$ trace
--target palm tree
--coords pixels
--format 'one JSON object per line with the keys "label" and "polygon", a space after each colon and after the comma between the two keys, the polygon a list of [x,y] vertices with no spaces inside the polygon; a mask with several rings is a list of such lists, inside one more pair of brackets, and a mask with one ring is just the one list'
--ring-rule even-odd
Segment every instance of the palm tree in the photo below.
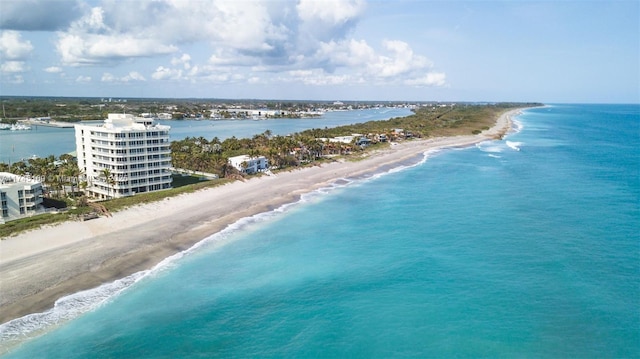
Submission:
{"label": "palm tree", "polygon": [[27,165],[22,161],[18,161],[10,165],[10,172],[14,174],[20,175],[24,175],[28,171],[27,169]]}
{"label": "palm tree", "polygon": [[228,158],[219,154],[215,154],[214,158],[213,159],[214,163],[214,167],[218,168],[220,178],[224,178],[227,176],[229,169]]}
{"label": "palm tree", "polygon": [[238,150],[242,148],[242,146],[239,139],[238,139],[234,136],[232,136],[222,142],[222,146],[224,151],[230,152]]}
{"label": "palm tree", "polygon": [[203,146],[209,144],[209,141],[202,136],[201,136],[197,138],[197,140],[201,146]]}
{"label": "palm tree", "polygon": [[250,158],[255,158],[259,156],[260,156],[261,153],[260,153],[259,149],[255,148],[251,148],[248,150],[248,154]]}
{"label": "palm tree", "polygon": [[247,173],[248,166],[249,166],[247,161],[243,161],[240,165],[241,169],[242,167],[242,172]]}
{"label": "palm tree", "polygon": [[75,192],[74,187],[77,182],[81,172],[76,163],[72,161],[65,163],[63,169],[63,173],[65,177],[65,182],[69,183],[71,187],[71,192],[73,197]]}
{"label": "palm tree", "polygon": [[68,154],[63,154],[59,156],[59,160],[64,162],[65,163],[73,162],[74,161],[74,157],[72,155]]}
{"label": "palm tree", "polygon": [[[37,177],[43,184],[45,188],[50,189],[54,189],[57,183],[57,179],[55,175],[57,170],[54,164],[55,160],[55,156],[49,156],[45,158],[34,158],[28,160],[28,170],[32,175]],[[49,195],[51,193],[49,190]]]}
{"label": "palm tree", "polygon": [[274,145],[272,144],[268,149],[267,157],[269,162],[269,164],[277,165],[279,163],[278,152]]}
{"label": "palm tree", "polygon": [[214,143],[209,146],[214,154],[218,154],[222,153],[222,145],[221,147],[220,143]]}
{"label": "palm tree", "polygon": [[82,181],[79,183],[79,187],[82,189],[83,193],[83,197],[86,197],[86,193],[85,193],[87,186],[88,188],[89,182],[87,181]]}
{"label": "palm tree", "polygon": [[111,197],[110,193],[113,185],[115,184],[115,178],[114,180],[113,175],[110,170],[111,169],[105,168],[102,171],[102,175],[104,179],[107,184],[108,197]]}

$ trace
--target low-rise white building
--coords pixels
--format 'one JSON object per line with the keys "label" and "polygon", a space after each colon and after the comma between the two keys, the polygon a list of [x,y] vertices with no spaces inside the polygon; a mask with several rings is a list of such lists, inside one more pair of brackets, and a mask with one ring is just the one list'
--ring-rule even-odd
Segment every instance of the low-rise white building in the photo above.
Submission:
{"label": "low-rise white building", "polygon": [[32,215],[37,213],[42,209],[41,206],[43,201],[42,194],[42,183],[27,176],[22,176],[4,172],[0,172],[0,207],[1,211],[0,220],[0,224],[9,221]]}
{"label": "low-rise white building", "polygon": [[241,156],[230,157],[228,160],[229,163],[240,172],[250,174],[263,171],[268,168],[268,163],[267,158],[263,156],[251,157],[247,155],[239,155]]}
{"label": "low-rise white building", "polygon": [[339,136],[331,138],[318,138],[319,141],[326,142],[339,143],[350,144],[354,142],[354,140],[356,140],[363,137],[365,135],[359,134],[352,134],[348,136]]}

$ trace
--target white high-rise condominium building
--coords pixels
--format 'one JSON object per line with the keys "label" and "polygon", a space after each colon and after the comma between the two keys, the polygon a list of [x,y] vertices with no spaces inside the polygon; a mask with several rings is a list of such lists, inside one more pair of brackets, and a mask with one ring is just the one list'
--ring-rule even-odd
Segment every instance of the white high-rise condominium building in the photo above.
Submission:
{"label": "white high-rise condominium building", "polygon": [[149,118],[135,117],[129,114],[109,114],[103,125],[76,125],[75,130],[78,165],[86,176],[88,185],[85,190],[90,196],[100,198],[113,198],[129,196],[139,193],[147,192],[171,188],[171,156],[169,136],[170,127],[158,124]]}

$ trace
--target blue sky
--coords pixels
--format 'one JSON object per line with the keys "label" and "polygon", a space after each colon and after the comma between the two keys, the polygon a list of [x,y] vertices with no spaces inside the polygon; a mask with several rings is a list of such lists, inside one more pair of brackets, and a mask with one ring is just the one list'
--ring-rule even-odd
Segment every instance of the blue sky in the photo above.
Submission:
{"label": "blue sky", "polygon": [[482,101],[538,101],[550,103],[640,103],[640,1],[484,1],[246,0],[128,0],[0,0],[0,94],[30,96],[158,97],[239,98],[333,100]]}

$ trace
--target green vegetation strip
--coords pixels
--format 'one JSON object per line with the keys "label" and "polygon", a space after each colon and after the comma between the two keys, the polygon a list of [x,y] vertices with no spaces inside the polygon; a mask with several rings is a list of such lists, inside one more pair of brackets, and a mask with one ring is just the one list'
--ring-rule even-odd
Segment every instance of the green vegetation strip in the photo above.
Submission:
{"label": "green vegetation strip", "polygon": [[[121,198],[100,202],[103,205],[111,212],[116,212],[136,205],[153,202],[187,193],[191,193],[203,189],[219,186],[234,181],[229,179],[221,179],[209,181],[201,181],[162,191],[136,194],[135,196]],[[7,222],[0,226],[0,239],[4,239],[11,236],[14,236],[22,232],[37,229],[45,225],[55,225],[67,221],[76,219],[78,215],[93,211],[89,206],[69,210],[62,213],[51,213],[34,216]],[[178,184],[182,181],[192,181],[194,177],[187,177],[182,180],[176,180]]]}

